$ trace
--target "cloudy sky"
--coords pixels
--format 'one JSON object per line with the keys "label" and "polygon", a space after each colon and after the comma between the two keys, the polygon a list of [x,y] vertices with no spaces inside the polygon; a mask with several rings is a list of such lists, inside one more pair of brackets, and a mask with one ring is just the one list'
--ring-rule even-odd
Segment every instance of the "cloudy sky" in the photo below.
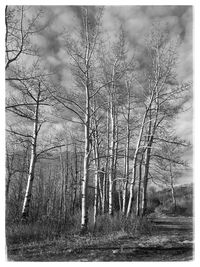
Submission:
{"label": "cloudy sky", "polygon": [[[132,49],[135,50],[144,45],[144,36],[148,31],[151,24],[156,21],[160,21],[168,24],[170,34],[171,38],[175,38],[179,37],[181,41],[181,44],[179,48],[179,59],[178,76],[180,80],[192,80],[192,39],[193,21],[192,17],[193,9],[189,6],[105,6],[102,22],[105,36],[107,34],[110,39],[118,32],[121,25],[122,25],[127,33],[127,38]],[[49,63],[52,64],[59,65],[63,60],[63,53],[61,40],[62,38],[61,33],[66,30],[73,33],[75,27],[79,25],[79,20],[81,20],[80,7],[76,6],[69,7],[67,6],[45,6],[45,17],[50,23],[50,28],[43,32],[39,39],[35,38],[35,42],[43,47],[43,51]],[[91,6],[91,12],[95,9]]]}
{"label": "cloudy sky", "polygon": [[[179,58],[177,72],[179,81],[192,81],[193,69],[192,55],[193,28],[193,8],[190,6],[105,6],[102,21],[104,35],[108,36],[107,40],[111,40],[119,31],[120,26],[123,25],[126,32],[130,50],[134,53],[141,50],[141,48],[144,44],[145,35],[148,31],[151,24],[156,21],[168,24],[169,31],[171,39],[180,38],[180,43],[178,51]],[[67,30],[71,34],[78,25],[81,19],[80,8],[79,6],[44,6],[45,13],[44,20],[49,21],[50,22],[50,26],[33,40],[42,48],[42,53],[49,66],[55,68],[60,76],[61,83],[64,85],[69,82],[71,78],[65,67],[66,65],[66,53],[63,48],[63,33]],[[178,133],[188,140],[192,141],[192,109],[187,110],[189,111],[183,113],[179,118],[177,130]],[[92,13],[95,7],[91,7],[91,11]],[[190,102],[189,107],[193,106]]]}
{"label": "cloudy sky", "polygon": [[[122,25],[126,32],[130,51],[141,51],[144,44],[145,35],[148,31],[151,24],[156,21],[168,24],[170,38],[175,39],[179,38],[180,42],[178,50],[178,54],[179,58],[178,63],[177,73],[179,81],[192,81],[193,77],[192,61],[193,49],[193,8],[190,6],[105,6],[102,21],[104,36],[107,36],[107,40],[112,40],[119,31],[120,26]],[[59,74],[60,82],[64,85],[69,82],[71,78],[65,67],[65,63],[66,55],[63,49],[62,40],[63,34],[66,30],[72,33],[79,24],[81,19],[80,8],[79,6],[46,6],[44,20],[49,21],[50,25],[48,29],[35,39],[35,42],[41,46],[43,55],[49,66],[55,68]],[[182,137],[191,142],[193,138],[192,133],[192,123],[193,119],[192,106],[192,99],[186,107],[187,111],[179,115],[179,117],[176,123],[176,132]],[[188,171],[182,179],[186,182],[191,180],[192,173]],[[192,153],[191,151],[183,157],[192,163]],[[94,12],[94,7],[90,7],[91,12]]]}
{"label": "cloudy sky", "polygon": [[[130,51],[134,53],[141,53],[144,44],[145,36],[149,30],[149,28],[153,22],[157,21],[168,25],[169,33],[172,39],[179,39],[178,56],[179,56],[177,72],[178,80],[180,81],[192,81],[193,77],[192,61],[193,49],[193,8],[190,6],[105,6],[104,9],[102,20],[103,33],[107,40],[113,41],[112,40],[119,31],[120,26],[123,25],[124,30],[125,30]],[[38,45],[41,49],[41,54],[49,68],[56,70],[60,83],[64,86],[69,83],[73,79],[66,67],[66,53],[63,48],[63,38],[66,31],[73,33],[79,25],[81,19],[80,6],[57,6],[42,6],[44,13],[41,23],[48,23],[48,27],[38,35],[33,38],[32,42]],[[187,111],[181,114],[180,115],[176,123],[176,130],[179,135],[192,143],[192,123],[193,119],[192,108],[192,99],[186,107]],[[192,163],[192,152],[190,152],[184,157]],[[184,176],[185,181],[192,179],[191,178],[191,173]],[[39,8],[38,6],[34,6],[30,12],[33,12]],[[91,14],[95,11],[95,7],[90,7]]]}

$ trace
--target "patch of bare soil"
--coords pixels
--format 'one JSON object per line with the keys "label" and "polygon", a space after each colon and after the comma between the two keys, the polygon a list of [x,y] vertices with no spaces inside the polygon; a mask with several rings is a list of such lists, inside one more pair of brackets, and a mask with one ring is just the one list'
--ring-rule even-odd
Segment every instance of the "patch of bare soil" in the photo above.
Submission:
{"label": "patch of bare soil", "polygon": [[36,244],[19,247],[20,246],[10,246],[8,249],[8,258],[12,261],[190,261],[193,257],[193,222],[192,218],[184,217],[174,217],[158,216],[150,219],[154,226],[154,230],[152,236],[143,236],[139,238],[125,235],[118,238],[113,241],[106,241],[99,243],[97,240],[91,244],[86,244],[80,247],[74,247],[70,246],[71,243],[66,240],[64,241],[56,241],[40,245]]}

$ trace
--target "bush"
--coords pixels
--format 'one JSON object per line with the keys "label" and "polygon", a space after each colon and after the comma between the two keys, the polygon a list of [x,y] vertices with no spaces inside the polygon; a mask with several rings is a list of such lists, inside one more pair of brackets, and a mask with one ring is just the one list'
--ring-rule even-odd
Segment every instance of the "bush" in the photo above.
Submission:
{"label": "bush", "polygon": [[74,217],[68,217],[65,222],[64,219],[60,220],[54,218],[50,218],[45,216],[41,217],[37,222],[34,222],[30,221],[26,223],[22,223],[21,221],[17,222],[7,223],[6,226],[6,236],[7,244],[25,243],[45,240],[47,239],[52,240],[61,236],[70,233],[74,233],[78,231],[80,226],[80,214],[78,213],[73,216]]}
{"label": "bush", "polygon": [[193,216],[193,186],[191,183],[190,185],[176,186],[175,188],[176,206],[176,208],[172,202],[171,191],[169,188],[165,189],[161,191],[155,192],[154,196],[150,199],[150,207],[152,207],[152,200],[158,198],[161,203],[162,201],[162,204],[155,208],[159,212],[167,214],[165,215],[180,216],[178,215],[185,216]]}
{"label": "bush", "polygon": [[186,202],[182,204],[178,204],[175,206],[176,205],[171,205],[167,211],[166,209],[166,213],[169,214],[177,215],[182,216],[193,216],[193,210],[192,203],[190,202]]}
{"label": "bush", "polygon": [[146,217],[138,217],[132,214],[127,218],[123,214],[119,213],[117,213],[112,216],[108,215],[109,214],[102,215],[97,217],[96,232],[98,233],[102,233],[107,234],[111,232],[123,231],[133,235],[137,234],[150,234],[152,229],[152,227],[150,223]]}
{"label": "bush", "polygon": [[27,243],[30,242],[34,241],[38,241],[46,239],[48,236],[49,240],[53,235],[54,237],[54,231],[50,230],[49,227],[39,224],[27,224],[20,223],[16,224],[13,224],[8,227],[7,226],[6,236],[7,244]]}
{"label": "bush", "polygon": [[180,200],[182,201],[177,201],[176,207],[171,201],[168,201],[164,203],[164,204],[156,208],[156,211],[160,213],[163,213],[169,216],[193,216],[193,204],[191,200]]}

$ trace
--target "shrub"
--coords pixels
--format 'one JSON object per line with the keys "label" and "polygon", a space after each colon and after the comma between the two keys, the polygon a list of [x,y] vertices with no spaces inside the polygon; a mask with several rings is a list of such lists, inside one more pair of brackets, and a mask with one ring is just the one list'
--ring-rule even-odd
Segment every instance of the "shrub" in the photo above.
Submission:
{"label": "shrub", "polygon": [[137,234],[150,234],[151,232],[151,228],[152,228],[150,223],[146,217],[138,217],[133,214],[132,214],[127,218],[121,213],[116,213],[112,216],[111,216],[107,214],[99,216],[98,217],[97,219],[96,232],[101,233],[108,233],[112,232],[123,231],[133,235]]}
{"label": "shrub", "polygon": [[[80,225],[81,213],[79,212],[73,216],[69,216],[66,221],[62,220],[57,220],[53,218],[41,217],[39,221],[25,224],[21,222],[17,223],[11,223],[6,225],[6,236],[7,244],[14,244],[25,243],[56,239],[70,234],[76,234],[80,233]],[[89,215],[89,223],[88,228],[89,230],[89,234],[93,233],[97,234],[105,234],[107,235],[113,233],[122,232],[127,233],[132,235],[151,234],[151,225],[146,217],[140,218],[132,214],[127,218],[121,213],[116,213],[112,216],[106,214],[97,216],[97,221],[95,229],[93,224],[92,217],[92,213],[90,210]]]}
{"label": "shrub", "polygon": [[66,222],[64,219],[60,220],[56,219],[52,217],[51,218],[44,216],[40,218],[37,222],[33,222],[23,223],[21,221],[17,222],[11,223],[10,222],[6,224],[6,236],[7,244],[25,243],[37,241],[41,241],[47,239],[52,240],[55,238],[57,238],[70,232],[73,233],[79,230],[80,222],[80,214],[78,213],[73,216],[74,217],[70,216],[66,219]]}
{"label": "shrub", "polygon": [[187,202],[184,203],[175,205],[171,205],[169,209],[167,211],[168,215],[169,214],[184,216],[192,216],[193,214],[193,209],[192,204],[193,203],[185,201]]}
{"label": "shrub", "polygon": [[176,186],[175,189],[176,205],[176,209],[172,202],[171,191],[169,188],[165,189],[161,191],[155,192],[154,196],[149,200],[152,200],[153,198],[157,198],[163,203],[157,207],[156,208],[157,211],[164,213],[168,215],[179,216],[179,215],[184,216],[193,216],[193,187],[191,183],[190,185]]}

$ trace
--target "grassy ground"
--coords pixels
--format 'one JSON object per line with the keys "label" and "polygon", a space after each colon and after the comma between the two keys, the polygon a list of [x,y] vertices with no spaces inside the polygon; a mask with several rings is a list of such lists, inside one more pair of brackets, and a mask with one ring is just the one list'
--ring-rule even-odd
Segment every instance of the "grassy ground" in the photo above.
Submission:
{"label": "grassy ground", "polygon": [[[134,232],[122,230],[117,230],[109,233],[104,230],[104,234],[97,231],[96,233],[89,233],[85,236],[81,236],[77,233],[66,233],[51,239],[30,241],[26,240],[26,242],[22,241],[13,243],[8,243],[8,260],[15,261],[178,261],[186,261],[192,259],[192,242],[193,238],[192,233],[192,219],[185,217],[163,217],[161,218],[150,218],[151,222],[146,220],[135,225]],[[144,226],[148,224],[152,227]],[[148,227],[148,231],[144,230]],[[110,226],[106,228],[108,230]]]}

